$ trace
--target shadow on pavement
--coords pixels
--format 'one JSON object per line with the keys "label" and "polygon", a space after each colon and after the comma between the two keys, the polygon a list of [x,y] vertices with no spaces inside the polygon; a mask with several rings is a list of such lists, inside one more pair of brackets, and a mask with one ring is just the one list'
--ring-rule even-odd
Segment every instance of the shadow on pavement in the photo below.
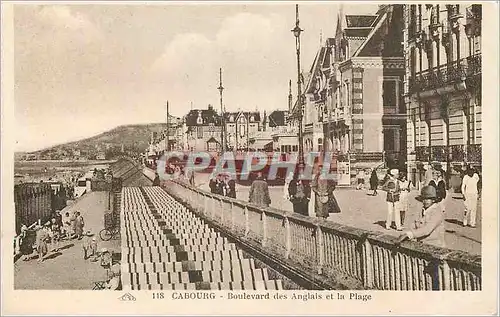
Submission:
{"label": "shadow on pavement", "polygon": [[65,250],[70,248],[74,246],[74,243],[70,243],[70,244],[65,245],[58,249],[61,250]]}
{"label": "shadow on pavement", "polygon": [[55,252],[57,253],[53,253],[45,257],[44,260],[54,259],[63,254],[60,252]]}
{"label": "shadow on pavement", "polygon": [[454,224],[461,226],[463,226],[463,222],[459,220],[455,219],[445,219],[446,222]]}

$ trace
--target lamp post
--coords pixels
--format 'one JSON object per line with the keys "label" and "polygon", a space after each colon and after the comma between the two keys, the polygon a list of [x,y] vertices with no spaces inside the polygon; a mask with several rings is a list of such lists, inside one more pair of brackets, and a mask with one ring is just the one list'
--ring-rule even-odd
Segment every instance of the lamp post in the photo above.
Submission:
{"label": "lamp post", "polygon": [[295,28],[291,30],[296,38],[296,43],[297,65],[297,109],[300,111],[298,115],[298,126],[299,132],[298,130],[299,145],[298,143],[299,151],[299,168],[303,168],[305,164],[304,163],[303,135],[302,127],[303,113],[303,98],[301,88],[300,60],[300,35],[304,30],[301,29],[299,25],[299,18],[298,3],[296,6],[296,23]]}
{"label": "lamp post", "polygon": [[223,101],[222,96],[224,88],[222,85],[222,68],[220,68],[220,80],[218,89],[220,94],[221,117],[221,144],[222,150],[221,148],[221,153],[225,153],[223,152],[226,151],[225,134],[225,123],[224,116]]}

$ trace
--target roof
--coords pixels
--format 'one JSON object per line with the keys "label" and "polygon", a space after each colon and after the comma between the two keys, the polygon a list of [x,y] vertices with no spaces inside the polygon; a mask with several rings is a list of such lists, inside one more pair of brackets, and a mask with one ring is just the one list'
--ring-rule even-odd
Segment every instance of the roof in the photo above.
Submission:
{"label": "roof", "polygon": [[[189,111],[185,118],[186,126],[196,126],[213,124],[216,125],[220,125],[220,116],[210,105],[208,109],[194,109]],[[202,123],[198,125],[198,119],[201,115]]]}
{"label": "roof", "polygon": [[205,142],[210,143],[219,143],[219,141],[212,136],[213,137],[211,137]]}
{"label": "roof", "polygon": [[330,60],[331,54],[330,55],[331,48],[323,46],[320,49],[317,54],[311,69],[311,75],[308,81],[305,89],[305,93],[311,93],[316,90],[316,84],[318,80],[317,77],[320,76],[322,69],[330,67],[332,61]]}
{"label": "roof", "polygon": [[376,20],[377,16],[378,15],[346,15],[345,17],[346,21],[346,25],[348,28],[352,27],[356,28],[357,27],[372,27],[375,20]]}
{"label": "roof", "polygon": [[378,12],[379,14],[377,18],[374,22],[374,28],[371,30],[366,39],[354,53],[353,56],[385,56],[402,57],[403,53],[402,48],[400,43],[403,41],[403,26],[402,22],[403,16],[402,5],[390,5],[388,6],[381,6]]}
{"label": "roof", "polygon": [[346,38],[347,37],[367,37],[371,31],[373,29],[371,28],[349,28],[344,30]]}
{"label": "roof", "polygon": [[275,110],[268,115],[269,125],[269,127],[273,127],[284,126],[286,125],[286,117],[288,113],[288,111],[280,110]]}
{"label": "roof", "polygon": [[[237,119],[241,116],[252,119],[251,118],[253,115],[254,119],[255,120],[248,120],[251,122],[260,122],[261,120],[260,116],[260,112],[256,111],[239,111],[235,112],[228,112],[224,113],[224,117],[226,121],[226,123],[229,122],[236,122]],[[233,118],[234,120],[232,121],[229,119]]]}

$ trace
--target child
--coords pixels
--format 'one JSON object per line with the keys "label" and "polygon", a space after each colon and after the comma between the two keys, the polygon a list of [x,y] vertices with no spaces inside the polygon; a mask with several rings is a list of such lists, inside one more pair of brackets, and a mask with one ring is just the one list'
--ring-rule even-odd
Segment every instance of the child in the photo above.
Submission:
{"label": "child", "polygon": [[84,235],[82,247],[83,247],[84,255],[84,260],[87,260],[91,255],[95,255],[95,252],[93,252],[92,247],[92,240],[95,240],[95,238],[92,239],[93,234],[89,229]]}

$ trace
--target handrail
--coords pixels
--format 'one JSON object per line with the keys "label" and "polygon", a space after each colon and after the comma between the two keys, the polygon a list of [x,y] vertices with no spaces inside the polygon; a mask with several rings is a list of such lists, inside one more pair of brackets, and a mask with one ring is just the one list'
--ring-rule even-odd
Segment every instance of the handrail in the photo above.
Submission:
{"label": "handrail", "polygon": [[366,289],[399,290],[481,290],[481,257],[466,253],[410,241],[395,245],[395,237],[335,223],[318,218],[312,218],[268,207],[259,207],[243,201],[209,193],[174,179],[166,183],[165,190],[195,211],[245,241],[251,241],[260,244],[262,252],[299,265],[305,271],[312,269],[317,273],[331,280],[340,275],[357,281]]}

